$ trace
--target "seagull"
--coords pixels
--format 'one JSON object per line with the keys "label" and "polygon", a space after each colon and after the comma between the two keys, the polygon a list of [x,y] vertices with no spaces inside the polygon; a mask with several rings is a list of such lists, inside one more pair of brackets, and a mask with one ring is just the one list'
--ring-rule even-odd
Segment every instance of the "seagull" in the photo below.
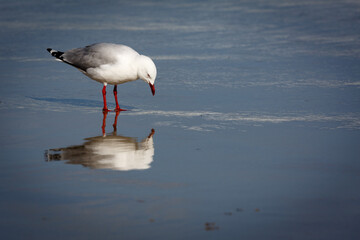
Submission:
{"label": "seagull", "polygon": [[107,108],[106,97],[106,88],[107,84],[115,85],[113,91],[116,104],[115,112],[126,111],[126,110],[119,107],[117,96],[117,85],[140,79],[149,84],[152,94],[155,95],[155,89],[154,84],[157,73],[156,66],[149,56],[141,55],[133,49],[125,45],[109,43],[97,43],[81,48],[77,48],[62,52],[47,47],[47,51],[58,60],[68,64],[76,68],[90,78],[103,84],[102,92],[104,105],[103,110],[105,112],[111,111]]}
{"label": "seagull", "polygon": [[66,163],[78,165],[78,164],[93,169],[110,169],[120,171],[141,170],[150,169],[155,150],[154,147],[154,141],[153,136],[156,130],[152,129],[149,135],[141,141],[138,141],[137,138],[118,135],[114,131],[113,135],[105,136],[99,136],[86,138],[84,144],[60,148],[49,149],[45,151],[45,161],[49,162],[52,161],[66,160]]}

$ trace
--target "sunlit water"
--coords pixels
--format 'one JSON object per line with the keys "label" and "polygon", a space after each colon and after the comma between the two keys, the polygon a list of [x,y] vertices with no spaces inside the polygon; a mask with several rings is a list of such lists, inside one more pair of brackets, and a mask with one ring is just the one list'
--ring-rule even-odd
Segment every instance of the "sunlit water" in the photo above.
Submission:
{"label": "sunlit water", "polygon": [[[1,1],[0,6],[0,78],[1,82],[0,95],[0,192],[0,230],[3,239],[353,239],[359,238],[360,206],[359,184],[360,128],[360,5],[358,1],[108,1],[101,3],[94,1],[54,2],[30,1]],[[129,110],[116,115],[113,111],[106,115],[102,113],[101,85],[67,65],[56,61],[45,50],[49,47],[62,51],[95,42],[123,43],[152,58],[157,66],[156,95],[152,96],[147,85],[140,81],[120,85],[118,91],[120,106]],[[114,108],[112,89],[108,86],[108,106]]]}

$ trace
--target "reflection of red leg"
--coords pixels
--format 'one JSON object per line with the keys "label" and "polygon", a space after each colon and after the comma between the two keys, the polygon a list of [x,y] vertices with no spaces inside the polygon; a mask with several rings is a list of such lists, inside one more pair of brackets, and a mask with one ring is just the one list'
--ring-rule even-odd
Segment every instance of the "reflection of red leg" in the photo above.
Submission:
{"label": "reflection of red leg", "polygon": [[102,131],[104,137],[106,135],[105,131],[106,123],[106,119],[108,112],[109,111],[103,111],[103,116]]}
{"label": "reflection of red leg", "polygon": [[114,87],[113,91],[116,103],[116,106],[115,111],[117,112],[122,111],[126,111],[125,109],[121,109],[119,106],[117,96],[117,85],[114,85]]}
{"label": "reflection of red leg", "polygon": [[117,130],[117,122],[120,111],[116,111],[115,119],[114,122],[113,127],[115,133]]}
{"label": "reflection of red leg", "polygon": [[103,112],[108,112],[109,111],[107,107],[106,98],[106,85],[105,83],[102,90],[103,98],[103,104],[104,102]]}

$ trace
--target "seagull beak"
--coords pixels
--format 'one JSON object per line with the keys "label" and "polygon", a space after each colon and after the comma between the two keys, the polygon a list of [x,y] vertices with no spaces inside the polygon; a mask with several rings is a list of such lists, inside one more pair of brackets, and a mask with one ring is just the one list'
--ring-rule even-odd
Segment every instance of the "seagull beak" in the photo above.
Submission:
{"label": "seagull beak", "polygon": [[149,83],[150,89],[151,87],[151,91],[154,97],[155,94],[155,88],[153,84]]}

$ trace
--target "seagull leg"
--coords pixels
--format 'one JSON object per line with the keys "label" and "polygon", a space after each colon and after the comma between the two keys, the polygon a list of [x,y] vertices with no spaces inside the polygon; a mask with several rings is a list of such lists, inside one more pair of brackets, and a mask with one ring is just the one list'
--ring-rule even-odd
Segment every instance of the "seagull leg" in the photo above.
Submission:
{"label": "seagull leg", "polygon": [[109,111],[107,107],[106,98],[106,88],[107,84],[105,82],[102,90],[103,98],[104,107],[103,108],[103,112],[107,112]]}
{"label": "seagull leg", "polygon": [[106,119],[108,112],[109,111],[103,111],[103,118],[102,129],[103,137],[107,136],[106,135],[105,129],[106,127]]}
{"label": "seagull leg", "polygon": [[126,109],[121,109],[119,106],[117,96],[117,85],[114,85],[113,94],[114,92],[114,97],[116,102],[116,106],[115,111],[117,112],[122,111],[126,111]]}
{"label": "seagull leg", "polygon": [[113,126],[114,131],[114,135],[116,135],[117,127],[117,123],[118,117],[120,113],[120,111],[116,111],[115,115],[116,113]]}

